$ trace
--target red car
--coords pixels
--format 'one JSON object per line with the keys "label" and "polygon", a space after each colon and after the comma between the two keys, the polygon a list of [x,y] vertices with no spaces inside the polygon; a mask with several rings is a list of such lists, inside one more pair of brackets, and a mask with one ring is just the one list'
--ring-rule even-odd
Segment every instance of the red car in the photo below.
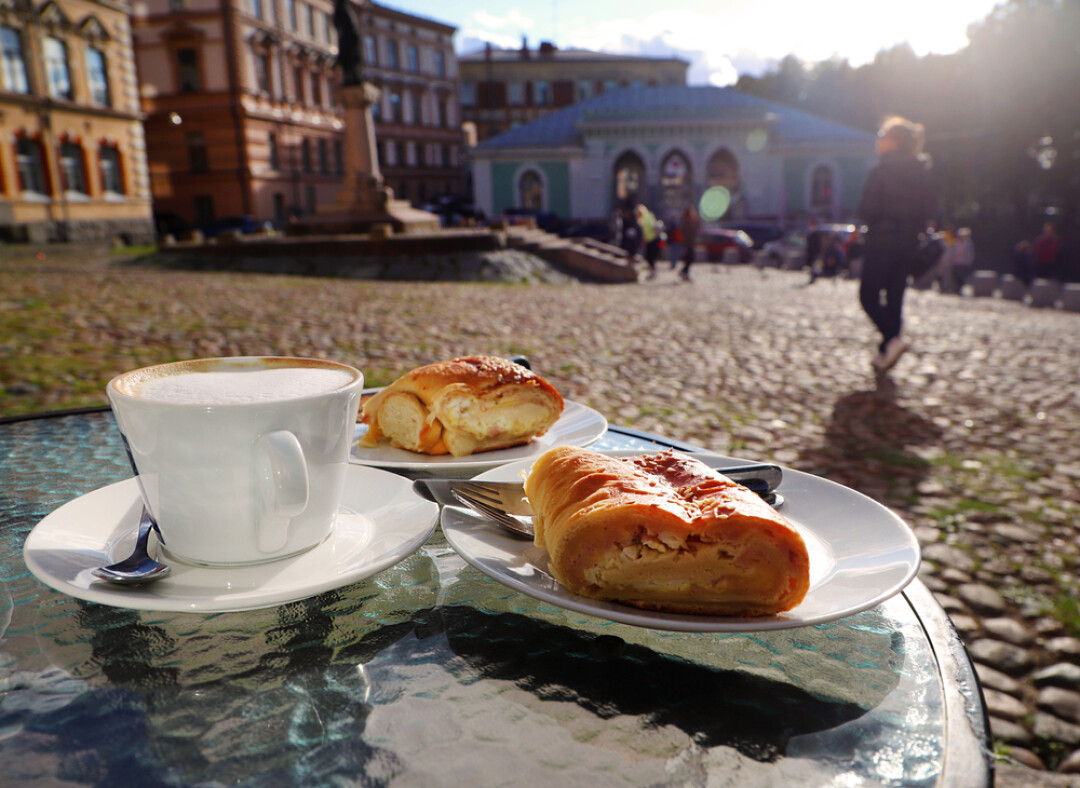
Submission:
{"label": "red car", "polygon": [[701,231],[698,240],[699,245],[704,246],[706,253],[706,260],[713,262],[724,262],[725,252],[729,249],[737,249],[739,263],[746,263],[751,261],[753,257],[753,241],[745,231],[720,228],[709,228]]}

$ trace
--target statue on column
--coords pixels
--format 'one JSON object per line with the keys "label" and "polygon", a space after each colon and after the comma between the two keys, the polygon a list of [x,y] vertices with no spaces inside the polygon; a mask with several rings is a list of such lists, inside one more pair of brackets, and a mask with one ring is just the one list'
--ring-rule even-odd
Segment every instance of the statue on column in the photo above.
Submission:
{"label": "statue on column", "polygon": [[342,85],[358,85],[363,83],[363,68],[358,16],[351,0],[335,0],[333,18],[338,38],[338,53],[336,63],[342,68]]}

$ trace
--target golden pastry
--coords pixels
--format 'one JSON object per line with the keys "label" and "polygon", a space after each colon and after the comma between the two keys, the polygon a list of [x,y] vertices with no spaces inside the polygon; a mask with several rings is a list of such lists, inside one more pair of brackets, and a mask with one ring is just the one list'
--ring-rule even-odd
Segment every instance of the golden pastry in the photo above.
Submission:
{"label": "golden pastry", "polygon": [[546,451],[531,468],[524,487],[534,511],[535,543],[548,551],[553,576],[571,592],[587,597],[615,601],[654,611],[729,616],[765,616],[789,610],[801,602],[809,586],[809,559],[804,541],[787,520],[755,494],[694,459],[670,451],[623,460],[578,447],[560,446]]}
{"label": "golden pastry", "polygon": [[374,447],[384,438],[396,447],[430,455],[449,454],[459,456],[526,443],[547,431],[559,419],[564,407],[563,397],[548,382],[521,365],[494,356],[471,356],[433,363],[412,370],[365,402],[361,409],[361,421],[368,425],[368,431],[361,441],[361,446]]}

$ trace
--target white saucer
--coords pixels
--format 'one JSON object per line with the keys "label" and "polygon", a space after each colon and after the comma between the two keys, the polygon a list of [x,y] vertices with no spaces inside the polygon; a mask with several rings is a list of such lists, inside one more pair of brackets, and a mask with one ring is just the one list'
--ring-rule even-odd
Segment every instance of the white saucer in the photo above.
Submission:
{"label": "white saucer", "polygon": [[[372,468],[349,466],[343,502],[330,535],[323,543],[297,556],[260,565],[211,568],[169,561],[172,571],[166,578],[141,586],[121,586],[96,579],[89,573],[92,568],[122,559],[130,552],[142,507],[135,478],[101,488],[66,503],[36,525],[24,544],[24,559],[31,572],[46,585],[75,597],[114,606],[157,611],[218,612],[249,610],[291,602],[357,582],[395,564],[415,552],[430,536],[438,520],[438,506],[416,496],[408,479]],[[160,548],[152,538],[152,554]]]}
{"label": "white saucer", "polygon": [[[819,477],[785,468],[780,489],[785,501],[782,513],[803,537],[810,556],[810,588],[801,604],[783,614],[753,618],[688,615],[645,611],[626,605],[586,598],[569,592],[550,575],[547,551],[508,534],[481,517],[459,507],[443,507],[442,530],[452,548],[474,567],[502,584],[550,604],[616,622],[660,630],[715,633],[756,632],[824,624],[873,607],[901,591],[915,576],[920,564],[920,548],[911,528],[886,507],[851,489]],[[477,478],[504,481],[517,480],[531,465],[530,461],[502,466]],[[709,453],[691,455],[717,469],[748,462]],[[622,457],[637,455],[641,451],[617,451],[605,453]]]}
{"label": "white saucer", "polygon": [[448,455],[425,455],[393,447],[386,443],[370,448],[360,446],[355,442],[367,432],[367,425],[357,424],[351,458],[352,463],[400,471],[416,476],[443,476],[456,477],[471,476],[507,463],[536,458],[553,446],[567,444],[585,447],[592,444],[605,434],[608,425],[605,417],[596,410],[572,401],[566,401],[564,410],[558,421],[544,434],[525,444],[508,448],[482,452],[462,457]]}

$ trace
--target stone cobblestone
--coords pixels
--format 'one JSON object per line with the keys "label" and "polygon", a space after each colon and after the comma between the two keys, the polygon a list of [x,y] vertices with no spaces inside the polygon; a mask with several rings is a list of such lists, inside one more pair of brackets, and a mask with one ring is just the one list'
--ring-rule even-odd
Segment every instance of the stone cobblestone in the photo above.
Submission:
{"label": "stone cobblestone", "polygon": [[[961,633],[985,685],[997,749],[1014,755],[999,771],[998,785],[1080,785],[1080,581],[1080,386],[1080,314],[997,299],[908,291],[905,330],[914,347],[884,379],[870,374],[875,335],[858,306],[855,282],[825,280],[808,287],[804,274],[701,264],[688,285],[664,268],[656,279],[637,286],[481,284],[302,279],[297,277],[182,272],[133,267],[27,267],[0,269],[0,311],[44,302],[75,340],[34,336],[2,340],[14,353],[95,353],[110,372],[169,358],[231,354],[295,354],[337,358],[363,368],[371,384],[384,384],[418,363],[472,353],[523,354],[569,398],[597,408],[612,422],[696,443],[728,455],[774,461],[835,480],[879,500],[911,524],[925,549],[921,578],[935,592]],[[69,379],[20,378],[22,367],[0,360],[5,397],[73,387]]]}

